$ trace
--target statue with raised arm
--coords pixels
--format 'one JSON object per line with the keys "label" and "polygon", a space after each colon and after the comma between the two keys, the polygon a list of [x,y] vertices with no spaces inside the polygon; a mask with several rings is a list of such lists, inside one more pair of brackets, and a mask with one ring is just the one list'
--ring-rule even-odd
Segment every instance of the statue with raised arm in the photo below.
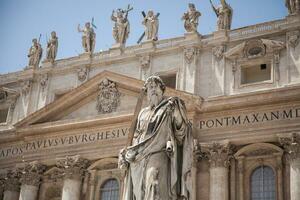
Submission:
{"label": "statue with raised arm", "polygon": [[288,9],[290,15],[299,14],[300,14],[300,0],[285,0],[285,4]]}
{"label": "statue with raised arm", "polygon": [[90,22],[86,22],[85,25],[84,29],[81,29],[79,23],[77,28],[78,30],[78,32],[82,32],[82,45],[85,51],[85,52],[89,53],[93,53],[94,51],[96,39],[96,34],[91,26]]}
{"label": "statue with raised arm", "polygon": [[130,30],[130,26],[128,18],[128,12],[134,8],[127,7],[129,8],[125,10],[121,9],[117,9],[117,11],[113,10],[111,17],[111,20],[115,22],[113,29],[113,36],[117,44],[125,44],[127,39],[129,35]]}
{"label": "statue with raised arm", "polygon": [[185,28],[187,32],[197,32],[197,30],[199,18],[201,15],[201,13],[200,12],[196,10],[195,5],[193,3],[189,3],[189,10],[183,14],[185,15],[182,16],[182,20],[184,20],[184,28]]}
{"label": "statue with raised arm", "polygon": [[210,0],[210,2],[215,13],[217,17],[217,30],[229,30],[231,29],[231,25],[232,19],[233,10],[229,4],[224,0],[220,0],[222,4],[217,7],[214,6],[212,2],[212,0]]}
{"label": "statue with raised arm", "polygon": [[58,37],[56,36],[56,32],[54,31],[51,32],[51,37],[47,42],[46,59],[46,60],[51,62],[52,63],[54,62],[57,54],[58,44]]}
{"label": "statue with raised arm", "polygon": [[148,106],[140,110],[134,125],[134,129],[132,133],[132,142],[129,143],[128,146],[120,151],[119,160],[119,167],[126,170],[126,175],[124,183],[123,197],[122,200],[163,200],[180,199],[191,200],[191,187],[190,189],[192,158],[192,140],[191,125],[188,119],[184,102],[177,97],[164,97],[165,85],[159,77],[155,76],[151,76],[146,81],[144,85],[144,90],[147,94],[148,102]]}
{"label": "statue with raised arm", "polygon": [[145,27],[145,32],[146,40],[150,40],[154,41],[158,40],[158,32],[159,24],[158,15],[154,15],[154,14],[153,10],[149,10],[147,14],[144,18],[142,22],[142,23]]}
{"label": "statue with raised arm", "polygon": [[40,44],[36,38],[35,37],[32,41],[32,45],[29,50],[28,56],[29,60],[29,68],[32,67],[36,68],[40,66],[39,65],[42,55],[42,48]]}

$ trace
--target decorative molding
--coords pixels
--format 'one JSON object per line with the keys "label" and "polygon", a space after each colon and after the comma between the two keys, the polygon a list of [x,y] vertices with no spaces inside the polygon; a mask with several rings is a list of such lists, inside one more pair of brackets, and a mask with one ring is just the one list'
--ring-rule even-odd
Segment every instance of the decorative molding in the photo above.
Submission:
{"label": "decorative molding", "polygon": [[56,167],[54,167],[52,168],[46,172],[44,173],[42,178],[44,182],[58,182],[63,179],[64,172],[63,170]]}
{"label": "decorative molding", "polygon": [[90,163],[89,160],[82,158],[78,155],[74,155],[76,156],[66,156],[65,158],[57,160],[56,164],[59,168],[64,170],[64,178],[69,179],[81,179],[83,176],[86,169]]}
{"label": "decorative molding", "polygon": [[224,57],[225,49],[226,51],[226,46],[224,45],[220,45],[222,46],[219,46],[212,48],[212,51],[213,55],[218,59],[216,60],[220,60]]}
{"label": "decorative molding", "polygon": [[232,154],[233,150],[231,145],[229,144],[223,144],[217,143],[213,142],[215,143],[209,144],[206,148],[206,152],[210,165],[211,168],[218,167],[225,167],[225,168],[229,167],[230,163],[230,159],[232,158]]}
{"label": "decorative molding", "polygon": [[266,47],[263,42],[262,40],[258,39],[253,39],[255,40],[250,40],[245,43],[244,52],[244,57],[248,58],[249,59],[260,57],[261,57],[265,56],[266,52]]}
{"label": "decorative molding", "polygon": [[294,48],[299,44],[300,36],[300,31],[298,30],[294,31],[292,31],[287,33],[287,44],[292,47]]}
{"label": "decorative molding", "polygon": [[37,186],[39,186],[42,174],[45,171],[46,167],[46,166],[41,164],[36,161],[28,163],[27,163],[21,168],[18,169],[21,171],[20,182],[23,184]]}
{"label": "decorative molding", "polygon": [[22,82],[21,85],[21,91],[24,96],[28,96],[27,95],[30,91],[32,84],[33,81],[31,80],[26,80]]}
{"label": "decorative molding", "polygon": [[97,100],[97,109],[99,113],[110,113],[116,111],[117,108],[120,104],[120,99],[121,93],[118,91],[116,83],[105,78],[99,85],[99,90]]}
{"label": "decorative molding", "polygon": [[295,160],[300,158],[300,135],[299,133],[295,133],[288,137],[280,137],[279,140],[280,143],[283,147],[286,153],[286,159],[290,162],[292,163]]}
{"label": "decorative molding", "polygon": [[151,63],[150,55],[146,55],[139,57],[139,61],[141,66],[143,69],[151,67],[150,66],[150,61]]}
{"label": "decorative molding", "polygon": [[14,169],[15,170],[9,170],[6,175],[5,180],[4,186],[4,190],[11,191],[19,191],[20,189],[20,185],[19,181],[20,173],[18,170]]}
{"label": "decorative molding", "polygon": [[40,77],[40,85],[43,93],[44,91],[45,93],[45,88],[46,88],[48,84],[49,78],[48,74],[42,74]]}
{"label": "decorative molding", "polygon": [[184,49],[184,58],[186,63],[191,64],[194,60],[198,53],[198,48],[194,47],[187,47],[185,48]]}
{"label": "decorative molding", "polygon": [[272,155],[273,153],[277,153],[277,151],[273,149],[256,149],[258,150],[254,150],[247,152],[244,153],[245,156],[259,156],[268,155]]}
{"label": "decorative molding", "polygon": [[78,80],[82,82],[86,80],[87,79],[88,71],[89,71],[88,67],[85,66],[85,67],[78,68],[77,71]]}

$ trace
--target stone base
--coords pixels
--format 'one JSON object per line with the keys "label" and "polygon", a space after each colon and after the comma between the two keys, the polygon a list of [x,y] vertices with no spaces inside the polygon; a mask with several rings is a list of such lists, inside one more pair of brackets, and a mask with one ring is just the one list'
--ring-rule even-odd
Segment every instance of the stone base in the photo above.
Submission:
{"label": "stone base", "polygon": [[41,65],[42,68],[51,67],[55,64],[53,63],[48,60],[44,60],[42,63],[42,67]]}
{"label": "stone base", "polygon": [[111,46],[113,47],[109,49],[110,53],[113,55],[121,55],[123,52],[125,45],[120,43],[117,43]]}
{"label": "stone base", "polygon": [[142,47],[143,48],[148,49],[155,48],[156,44],[155,45],[155,41],[151,40],[147,40],[141,43]]}
{"label": "stone base", "polygon": [[228,33],[228,31],[226,30],[221,30],[213,32],[214,41],[218,43],[221,42],[225,42],[229,40]]}
{"label": "stone base", "polygon": [[193,40],[198,39],[196,40],[201,39],[202,35],[197,32],[188,32],[184,34],[185,39],[188,40]]}
{"label": "stone base", "polygon": [[293,14],[286,16],[286,18],[289,23],[294,22],[300,21],[300,13],[296,13],[298,14]]}

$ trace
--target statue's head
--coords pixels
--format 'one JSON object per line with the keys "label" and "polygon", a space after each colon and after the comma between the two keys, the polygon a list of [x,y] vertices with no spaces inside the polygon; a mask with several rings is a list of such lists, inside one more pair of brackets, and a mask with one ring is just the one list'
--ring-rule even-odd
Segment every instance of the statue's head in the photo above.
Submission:
{"label": "statue's head", "polygon": [[53,31],[52,30],[51,35],[53,38],[56,37],[56,33],[57,32]]}
{"label": "statue's head", "polygon": [[123,18],[123,10],[121,9],[117,9],[117,17],[119,18]]}
{"label": "statue's head", "polygon": [[90,22],[86,22],[85,25],[86,28],[90,28]]}
{"label": "statue's head", "polygon": [[148,12],[148,16],[151,17],[155,14],[154,13],[153,10],[149,10]]}
{"label": "statue's head", "polygon": [[163,95],[165,91],[165,85],[161,79],[160,77],[156,76],[150,76],[145,82],[144,86],[146,90],[149,103],[150,103],[150,106],[156,106],[160,103],[163,98]]}
{"label": "statue's head", "polygon": [[32,43],[35,44],[37,44],[38,43],[36,38],[34,38],[33,40],[32,38]]}
{"label": "statue's head", "polygon": [[194,4],[193,3],[189,3],[188,6],[190,10],[194,11],[196,9]]}

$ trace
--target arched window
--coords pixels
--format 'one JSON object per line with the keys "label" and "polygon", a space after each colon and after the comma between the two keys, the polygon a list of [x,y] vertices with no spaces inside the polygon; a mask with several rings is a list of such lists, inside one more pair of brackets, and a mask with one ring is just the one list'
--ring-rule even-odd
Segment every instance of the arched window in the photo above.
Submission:
{"label": "arched window", "polygon": [[251,200],[275,200],[276,198],[276,192],[275,175],[271,167],[265,166],[258,166],[253,172],[251,176]]}
{"label": "arched window", "polygon": [[100,192],[100,196],[101,196],[100,200],[119,200],[119,185],[117,180],[115,179],[108,179],[108,180],[104,182],[104,183],[101,187]]}

